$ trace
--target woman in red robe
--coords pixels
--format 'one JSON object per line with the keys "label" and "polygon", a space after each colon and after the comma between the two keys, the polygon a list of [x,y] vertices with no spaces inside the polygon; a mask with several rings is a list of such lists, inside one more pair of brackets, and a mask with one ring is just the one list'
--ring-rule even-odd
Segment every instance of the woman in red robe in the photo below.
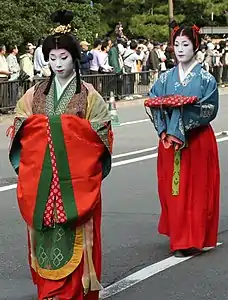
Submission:
{"label": "woman in red robe", "polygon": [[195,55],[200,45],[199,28],[195,25],[191,27],[183,26],[179,27],[176,23],[173,30],[173,42],[175,54],[178,61],[178,65],[160,76],[150,92],[150,99],[145,102],[145,106],[150,109],[150,116],[160,139],[159,145],[157,170],[158,174],[158,189],[161,206],[161,215],[158,229],[161,234],[167,235],[170,239],[170,247],[173,254],[178,257],[186,256],[200,252],[205,247],[215,247],[217,242],[219,215],[220,176],[218,154],[216,139],[210,123],[216,116],[218,111],[218,90],[215,78],[201,67],[195,59]]}
{"label": "woman in red robe", "polygon": [[17,198],[21,214],[28,227],[29,255],[29,262],[34,283],[37,287],[39,300],[51,299],[56,300],[98,300],[101,287],[101,188],[102,181],[109,173],[111,169],[112,136],[110,116],[105,102],[95,89],[90,85],[81,81],[79,71],[80,47],[78,42],[71,32],[70,22],[73,18],[71,11],[59,11],[52,15],[52,20],[61,24],[44,40],[43,51],[45,60],[49,62],[51,69],[51,77],[29,89],[17,103],[15,120],[11,133],[12,141],[10,149],[10,161],[18,176]]}

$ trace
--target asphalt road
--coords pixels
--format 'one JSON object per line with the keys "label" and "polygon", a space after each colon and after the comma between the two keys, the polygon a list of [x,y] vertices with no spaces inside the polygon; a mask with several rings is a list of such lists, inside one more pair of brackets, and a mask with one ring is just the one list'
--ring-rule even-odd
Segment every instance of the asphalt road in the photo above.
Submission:
{"label": "asphalt road", "polygon": [[[157,137],[150,122],[146,121],[147,117],[140,101],[124,103],[119,105],[119,115],[122,126],[115,128],[115,141],[113,167],[111,175],[104,181],[103,190],[103,286],[114,288],[106,289],[107,299],[120,300],[152,299],[167,300],[191,300],[196,299],[223,300],[228,299],[228,205],[227,197],[228,193],[228,162],[227,158],[228,148],[228,138],[219,134],[223,131],[228,131],[228,95],[221,95],[220,112],[213,124],[215,131],[218,135],[221,170],[221,208],[219,241],[224,243],[217,248],[197,257],[184,261],[169,268],[165,266],[165,259],[170,257],[168,239],[157,234],[157,225],[160,209],[157,193],[156,170],[156,149],[147,150],[157,145]],[[9,123],[7,120],[0,125],[0,281],[0,300],[29,300],[36,299],[36,291],[31,282],[30,275],[27,264],[27,247],[25,225],[19,215],[14,189],[6,191],[1,191],[1,187],[15,183],[15,176],[8,162],[7,153],[8,143],[4,133]],[[129,276],[138,271],[138,283],[129,288]],[[143,279],[149,275],[141,270],[149,266],[154,270],[149,278]],[[140,153],[130,153],[139,150],[144,150]],[[161,265],[166,270],[159,272]],[[123,282],[116,283],[122,279],[127,279]],[[118,293],[119,288],[124,291]]]}

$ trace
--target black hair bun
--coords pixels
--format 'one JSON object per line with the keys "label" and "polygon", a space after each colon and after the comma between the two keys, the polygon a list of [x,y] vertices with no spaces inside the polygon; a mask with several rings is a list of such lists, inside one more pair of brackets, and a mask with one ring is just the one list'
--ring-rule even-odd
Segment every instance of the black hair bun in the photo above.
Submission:
{"label": "black hair bun", "polygon": [[170,28],[173,29],[178,26],[177,22],[174,20],[170,22],[169,25]]}
{"label": "black hair bun", "polygon": [[66,10],[61,10],[54,12],[51,16],[51,20],[55,23],[60,23],[60,25],[67,25],[71,23],[73,19],[74,16],[72,11]]}
{"label": "black hair bun", "polygon": [[200,19],[199,18],[195,24],[196,26],[200,28],[205,27],[207,23],[206,22],[203,18],[202,16]]}

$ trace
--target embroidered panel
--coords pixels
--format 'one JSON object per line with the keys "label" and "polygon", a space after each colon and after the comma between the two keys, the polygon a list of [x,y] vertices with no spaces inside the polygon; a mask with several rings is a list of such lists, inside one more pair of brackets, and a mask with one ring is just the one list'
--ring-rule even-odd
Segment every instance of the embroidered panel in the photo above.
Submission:
{"label": "embroidered panel", "polygon": [[46,96],[44,93],[48,83],[48,81],[43,82],[35,87],[33,102],[33,114],[57,115],[65,113],[66,114],[71,114],[76,115],[84,119],[86,115],[87,103],[88,91],[86,87],[82,83],[81,90],[81,94],[75,94],[76,84],[76,78],[68,87],[62,97],[58,106],[55,112],[54,107],[54,83],[53,81],[48,95]]}
{"label": "embroidered panel", "polygon": [[200,117],[203,118],[209,118],[214,112],[215,107],[214,106],[213,104],[202,104],[201,108]]}
{"label": "embroidered panel", "polygon": [[200,122],[199,121],[195,121],[192,119],[190,119],[188,123],[189,124],[185,124],[185,130],[189,131],[190,130],[191,130],[200,126]]}

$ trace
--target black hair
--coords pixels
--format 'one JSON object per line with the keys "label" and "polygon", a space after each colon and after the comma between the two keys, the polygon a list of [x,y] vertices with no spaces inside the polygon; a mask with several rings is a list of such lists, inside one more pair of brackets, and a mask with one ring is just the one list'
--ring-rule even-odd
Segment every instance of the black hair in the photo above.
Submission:
{"label": "black hair", "polygon": [[122,45],[126,48],[127,48],[127,40],[123,38],[117,38],[116,42],[117,40],[117,44],[121,44]]}
{"label": "black hair", "polygon": [[12,53],[13,51],[14,50],[18,47],[15,45],[9,45],[8,50],[9,53]]}
{"label": "black hair", "polygon": [[107,36],[108,37],[103,38],[105,39],[103,40],[108,42],[113,40],[111,38]]}
{"label": "black hair", "polygon": [[201,44],[199,47],[200,52],[201,51],[205,49],[206,51],[207,47],[205,44]]}
{"label": "black hair", "polygon": [[141,38],[138,40],[139,44],[144,44],[145,43],[145,39],[143,38]]}
{"label": "black hair", "polygon": [[102,45],[102,41],[100,39],[96,39],[98,40],[95,40],[93,45],[94,47],[94,49],[101,45]]}
{"label": "black hair", "polygon": [[104,51],[109,45],[108,41],[106,40],[102,42],[101,50]]}
{"label": "black hair", "polygon": [[136,41],[132,40],[134,41],[131,41],[130,45],[130,49],[134,50],[137,49],[138,45]]}
{"label": "black hair", "polygon": [[[54,35],[50,35],[43,41],[43,45],[42,49],[44,56],[45,61],[49,61],[49,54],[51,50],[56,49],[66,49],[71,55],[73,59],[75,67],[76,75],[77,82],[76,93],[81,93],[81,84],[79,66],[79,62],[81,58],[81,50],[80,45],[78,41],[72,33],[68,32],[66,33],[55,33]],[[73,19],[73,12],[65,10],[63,11],[58,11],[54,13],[51,17],[52,21],[56,23],[60,23],[60,25],[64,25],[66,26],[70,24]],[[46,89],[44,93],[46,95],[48,94],[54,77],[54,73],[51,69],[51,75]]]}
{"label": "black hair", "polygon": [[154,41],[153,43],[154,47],[160,47],[161,45],[158,41]]}
{"label": "black hair", "polygon": [[189,26],[181,25],[180,28],[174,20],[172,23],[171,21],[170,27],[174,29],[174,34],[173,32],[172,40],[173,44],[174,44],[177,37],[180,36],[187,36],[190,41],[192,42],[194,51],[197,51],[201,43],[201,37],[198,30],[194,29],[194,26]]}
{"label": "black hair", "polygon": [[225,49],[226,47],[226,41],[223,40],[219,42],[220,47],[221,49]]}
{"label": "black hair", "polygon": [[54,35],[48,36],[44,41],[42,49],[43,51],[45,61],[49,61],[49,54],[51,50],[56,49],[65,49],[72,55],[73,61],[82,59],[81,58],[81,54],[80,45],[79,43],[73,35],[69,33],[65,33],[67,34]]}
{"label": "black hair", "polygon": [[39,39],[38,42],[38,46],[42,46],[45,39],[43,37]]}

